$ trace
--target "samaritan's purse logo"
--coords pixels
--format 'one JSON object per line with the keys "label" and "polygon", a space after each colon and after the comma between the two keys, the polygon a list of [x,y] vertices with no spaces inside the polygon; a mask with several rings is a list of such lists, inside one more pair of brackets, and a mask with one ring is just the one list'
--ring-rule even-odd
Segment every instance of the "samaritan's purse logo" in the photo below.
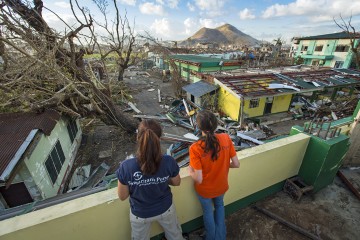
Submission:
{"label": "samaritan's purse logo", "polygon": [[133,176],[136,181],[140,180],[142,177],[143,177],[141,172],[139,171],[138,171],[134,173]]}

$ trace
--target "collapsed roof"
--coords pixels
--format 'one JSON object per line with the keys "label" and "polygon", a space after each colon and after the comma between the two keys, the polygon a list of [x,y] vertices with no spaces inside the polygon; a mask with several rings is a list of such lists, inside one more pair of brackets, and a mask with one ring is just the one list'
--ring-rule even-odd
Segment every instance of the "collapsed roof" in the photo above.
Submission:
{"label": "collapsed roof", "polygon": [[334,88],[356,86],[360,85],[360,72],[354,70],[342,69],[333,69],[331,70],[325,70],[301,72],[291,72],[275,73],[251,75],[231,76],[214,76],[214,79],[218,80],[222,84],[238,95],[245,98],[252,98],[264,96],[271,96],[282,95],[297,92],[302,93],[323,90],[326,88]]}

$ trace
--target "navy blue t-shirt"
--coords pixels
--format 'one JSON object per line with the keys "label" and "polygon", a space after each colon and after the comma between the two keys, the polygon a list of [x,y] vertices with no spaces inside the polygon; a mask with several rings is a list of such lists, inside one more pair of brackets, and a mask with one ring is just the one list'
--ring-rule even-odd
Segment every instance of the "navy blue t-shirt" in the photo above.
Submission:
{"label": "navy blue t-shirt", "polygon": [[153,217],[163,213],[168,209],[169,209],[172,203],[172,194],[168,183],[170,178],[176,177],[179,173],[179,168],[175,160],[171,156],[163,155],[158,171],[153,175],[143,175],[136,158],[127,159],[121,163],[116,173],[119,180],[123,185],[128,185],[130,194],[130,204],[131,212],[136,216],[143,218]]}

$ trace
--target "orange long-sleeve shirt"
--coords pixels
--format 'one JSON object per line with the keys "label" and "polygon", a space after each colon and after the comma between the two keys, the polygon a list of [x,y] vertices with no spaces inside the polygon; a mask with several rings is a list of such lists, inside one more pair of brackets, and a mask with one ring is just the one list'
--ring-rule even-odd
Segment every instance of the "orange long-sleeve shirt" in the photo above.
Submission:
{"label": "orange long-sleeve shirt", "polygon": [[205,142],[201,141],[198,141],[191,145],[189,152],[190,156],[190,165],[193,169],[198,170],[202,170],[203,182],[200,184],[195,183],[195,189],[199,195],[205,198],[213,198],[221,195],[225,193],[229,188],[228,183],[228,174],[230,166],[230,158],[235,156],[236,154],[233,144],[230,138],[227,134],[223,133],[224,134],[215,134],[215,135],[219,142],[220,146],[220,151],[218,155],[218,159],[214,161],[211,158],[211,152],[205,153],[203,147]]}

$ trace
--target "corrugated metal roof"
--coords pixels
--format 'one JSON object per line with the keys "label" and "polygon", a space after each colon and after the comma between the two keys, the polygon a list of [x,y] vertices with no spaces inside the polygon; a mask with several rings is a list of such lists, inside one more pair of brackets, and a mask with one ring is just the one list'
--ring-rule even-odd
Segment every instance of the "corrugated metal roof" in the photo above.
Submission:
{"label": "corrugated metal roof", "polygon": [[300,92],[316,91],[325,88],[342,87],[360,85],[360,77],[353,74],[348,74],[345,72],[340,73],[334,70],[321,70],[317,71],[297,72],[286,72],[275,74],[261,74],[253,75],[231,76],[216,76],[215,78],[237,94],[246,98],[265,96],[277,95],[292,91],[293,90],[279,89],[269,89],[269,84],[279,83],[291,86],[300,89]]}
{"label": "corrugated metal roof", "polygon": [[329,39],[349,39],[355,36],[355,38],[360,38],[360,33],[356,33],[356,35],[355,35],[352,33],[350,33],[350,34],[344,31],[342,32],[334,33],[330,34],[326,34],[313,36],[301,37],[296,38],[294,39],[301,40],[312,40]]}
{"label": "corrugated metal roof", "polygon": [[360,76],[360,71],[359,71],[355,69],[351,69],[337,68],[338,69],[333,69],[334,71],[342,73],[347,74],[358,76]]}
{"label": "corrugated metal roof", "polygon": [[230,66],[239,66],[242,64],[238,61],[234,60],[223,59],[196,55],[173,55],[169,57],[173,59],[175,59],[174,60],[203,67],[220,67],[221,64],[225,65],[228,63],[234,64]]}
{"label": "corrugated metal roof", "polygon": [[217,89],[219,87],[201,80],[195,83],[184,86],[183,89],[187,92],[191,94],[196,97],[200,97],[213,91]]}
{"label": "corrugated metal roof", "polygon": [[30,132],[34,129],[38,129],[42,131],[45,135],[50,135],[51,132],[60,118],[60,114],[54,110],[47,110],[44,112],[39,114],[37,113],[10,113],[0,114],[0,176],[6,168],[28,136]]}

